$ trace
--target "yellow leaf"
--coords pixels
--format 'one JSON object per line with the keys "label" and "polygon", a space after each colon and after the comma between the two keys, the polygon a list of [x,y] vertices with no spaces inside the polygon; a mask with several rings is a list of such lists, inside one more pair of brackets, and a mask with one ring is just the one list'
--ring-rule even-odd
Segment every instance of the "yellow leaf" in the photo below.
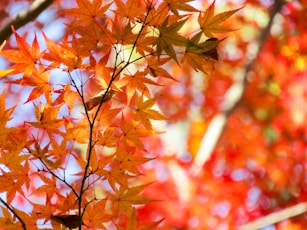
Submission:
{"label": "yellow leaf", "polygon": [[16,70],[14,69],[11,69],[7,70],[0,70],[0,77],[4,77],[13,72],[14,71]]}
{"label": "yellow leaf", "polygon": [[151,132],[152,130],[152,126],[150,120],[150,119],[155,120],[167,120],[167,118],[157,111],[150,108],[155,105],[156,101],[156,99],[151,99],[144,101],[143,100],[143,96],[140,96],[137,101],[136,106],[137,106],[136,109],[133,114],[136,121],[140,121],[145,128],[149,131]]}
{"label": "yellow leaf", "polygon": [[219,25],[235,13],[243,7],[237,9],[220,13],[216,15],[214,15],[215,0],[213,2],[208,9],[204,12],[199,14],[198,18],[198,22],[204,34],[208,37],[213,37],[213,33],[222,33],[232,31],[235,29],[230,29]]}

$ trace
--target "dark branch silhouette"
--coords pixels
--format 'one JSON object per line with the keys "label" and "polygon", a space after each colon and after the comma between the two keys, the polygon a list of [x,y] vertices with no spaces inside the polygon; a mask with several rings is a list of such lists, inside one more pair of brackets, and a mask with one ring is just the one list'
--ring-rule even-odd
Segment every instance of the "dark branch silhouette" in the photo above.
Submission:
{"label": "dark branch silhouette", "polygon": [[1,28],[0,29],[0,44],[2,44],[5,40],[9,38],[12,33],[11,25],[12,27],[13,25],[16,30],[21,27],[32,21],[39,16],[41,12],[42,12],[51,5],[54,1],[55,0],[35,0],[28,9],[23,10],[19,12],[15,15]]}
{"label": "dark branch silhouette", "polygon": [[22,227],[23,230],[27,230],[25,222],[23,220],[11,206],[5,201],[0,197],[0,201],[13,215],[17,218],[20,223],[21,223]]}

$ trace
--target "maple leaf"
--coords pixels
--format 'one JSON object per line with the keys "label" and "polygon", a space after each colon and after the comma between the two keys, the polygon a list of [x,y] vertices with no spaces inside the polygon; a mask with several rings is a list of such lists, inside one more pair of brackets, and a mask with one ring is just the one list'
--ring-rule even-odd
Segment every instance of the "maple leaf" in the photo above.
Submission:
{"label": "maple leaf", "polygon": [[146,73],[138,71],[135,74],[131,75],[126,74],[125,77],[122,78],[122,82],[126,82],[126,84],[128,103],[129,103],[132,97],[133,97],[136,92],[136,90],[138,90],[147,97],[150,97],[150,92],[146,84],[157,85],[155,86],[160,86],[159,84],[145,77]]}
{"label": "maple leaf", "polygon": [[[107,229],[103,223],[104,223],[108,222],[112,220],[113,216],[104,212],[106,205],[107,200],[105,199],[92,203],[94,204],[87,207],[83,216],[84,226],[85,224],[88,228],[92,228],[96,229],[99,228],[103,229]],[[96,210],[100,210],[99,212]]]}
{"label": "maple leaf", "polygon": [[[1,207],[0,206],[2,214],[0,218],[0,227],[2,227],[8,230],[12,230],[16,229],[17,225],[16,227],[15,219],[7,208]],[[20,225],[17,227],[21,228],[22,227],[20,223],[17,224]]]}
{"label": "maple leaf", "polygon": [[128,144],[133,145],[141,149],[144,149],[144,145],[142,143],[139,139],[139,137],[148,136],[149,134],[147,130],[142,128],[138,128],[136,125],[131,122],[127,122],[124,118],[123,114],[122,116],[120,126],[121,132],[122,130],[121,140],[125,142],[124,143]]}
{"label": "maple leaf", "polygon": [[73,27],[74,32],[75,32],[82,36],[79,39],[81,45],[82,43],[82,49],[89,51],[95,49],[103,50],[106,54],[110,51],[111,47],[115,42],[110,31],[106,28],[102,26],[98,25],[94,23],[91,23],[91,24],[84,26]]}
{"label": "maple leaf", "polygon": [[158,59],[151,56],[152,57],[146,58],[146,60],[148,65],[144,71],[144,73],[148,74],[154,77],[159,77],[164,78],[171,79],[175,81],[179,81],[173,77],[170,73],[163,68],[161,66],[167,63],[170,59],[171,58],[160,58],[158,61]]}
{"label": "maple leaf", "polygon": [[136,108],[133,113],[134,116],[133,116],[136,121],[140,121],[145,128],[149,131],[152,132],[152,126],[150,120],[150,119],[155,120],[167,120],[167,118],[157,111],[150,108],[153,107],[156,103],[156,99],[150,99],[145,101],[143,100],[143,96],[140,96],[137,101],[136,106]]}
{"label": "maple leaf", "polygon": [[73,8],[60,11],[59,12],[60,14],[65,15],[69,15],[75,18],[77,20],[73,22],[71,26],[74,27],[81,25],[88,25],[92,23],[99,18],[96,17],[101,17],[105,16],[105,13],[111,5],[112,3],[107,4],[102,6],[102,0],[95,0],[91,1],[87,0],[76,0],[77,4],[78,4],[78,8]]}
{"label": "maple leaf", "polygon": [[59,95],[55,100],[53,103],[53,105],[62,105],[64,102],[66,104],[70,113],[78,99],[80,100],[80,98],[77,92],[71,89],[71,86],[67,85],[62,85],[63,88],[58,90],[54,90],[53,92],[59,94]]}
{"label": "maple leaf", "polygon": [[[4,207],[6,208],[2,208],[1,212],[3,212],[0,219],[0,229],[10,230],[30,228],[31,225],[31,230],[39,230],[39,229],[36,222],[37,220],[37,216],[33,213],[27,213],[17,208],[16,208],[12,205],[10,205],[10,208]],[[12,215],[11,217],[8,215]],[[1,201],[3,201],[2,198]]]}
{"label": "maple leaf", "polygon": [[63,134],[62,135],[65,139],[66,141],[71,140],[75,142],[75,141],[82,144],[87,143],[88,138],[89,134],[87,130],[86,131],[87,125],[84,121],[80,121],[80,122],[76,124],[70,123],[66,124],[66,132]]}
{"label": "maple leaf", "polygon": [[42,95],[43,94],[44,94],[47,101],[50,101],[51,99],[53,89],[51,87],[49,83],[49,80],[50,74],[42,68],[44,67],[40,67],[40,70],[33,69],[32,72],[31,76],[24,76],[20,79],[19,79],[12,81],[8,81],[8,83],[14,84],[18,84],[24,86],[30,86],[34,87],[27,99],[24,103],[27,103],[36,99]]}
{"label": "maple leaf", "polygon": [[222,40],[218,40],[217,38],[210,38],[203,42],[199,42],[200,38],[201,38],[202,32],[200,32],[194,36],[190,39],[188,39],[186,50],[182,59],[182,62],[185,62],[189,64],[197,71],[197,70],[201,70],[202,72],[207,73],[206,72],[205,68],[214,60],[218,61],[218,57],[217,46]]}
{"label": "maple leaf", "polygon": [[235,29],[230,29],[219,25],[235,13],[243,7],[237,9],[220,13],[216,15],[214,15],[215,4],[215,0],[213,2],[205,12],[200,12],[199,16],[198,17],[198,22],[200,26],[201,29],[206,36],[210,38],[213,37],[213,33],[222,33],[232,31]]}
{"label": "maple leaf", "polygon": [[[3,70],[0,69],[0,77],[4,77],[13,72],[14,72],[15,69]],[[1,56],[1,52],[6,42],[5,40],[0,46],[0,54]]]}
{"label": "maple leaf", "polygon": [[92,110],[95,107],[110,100],[116,92],[116,91],[111,89],[107,92],[103,92],[103,91],[99,93],[85,102],[85,109],[88,111]]}
{"label": "maple leaf", "polygon": [[116,15],[116,17],[113,23],[112,31],[113,37],[117,42],[118,43],[126,45],[129,44],[134,44],[138,36],[138,35],[133,33],[132,30],[133,29],[130,22],[127,22],[123,27]]}
{"label": "maple leaf", "polygon": [[42,161],[51,168],[54,169],[59,167],[59,162],[53,160],[54,156],[49,153],[49,149],[50,143],[45,146],[42,149],[41,147],[37,140],[34,140],[34,149],[30,149],[30,147],[27,147],[28,150],[31,155],[34,156],[35,159],[39,159]]}
{"label": "maple leaf", "polygon": [[6,192],[6,199],[7,203],[11,203],[15,197],[17,192],[18,193],[24,195],[22,187],[22,185],[26,182],[24,177],[20,178],[16,175],[16,173],[21,166],[19,164],[18,168],[13,168],[9,170],[15,170],[12,172],[1,172],[0,183],[1,183],[0,190],[2,192]]}
{"label": "maple leaf", "polygon": [[112,161],[114,154],[106,156],[104,156],[100,157],[100,160],[97,156],[96,150],[94,147],[91,153],[91,160],[90,165],[91,169],[94,173],[101,169],[103,169]]}
{"label": "maple leaf", "polygon": [[157,47],[157,53],[159,58],[163,50],[167,54],[179,64],[178,62],[176,53],[173,46],[185,46],[186,44],[186,38],[179,34],[177,33],[180,29],[185,23],[187,19],[178,21],[168,26],[169,22],[169,17],[167,17],[162,24],[158,27],[159,33],[157,40],[156,39],[155,44]]}
{"label": "maple leaf", "polygon": [[96,77],[95,79],[100,87],[104,90],[110,87],[109,86],[109,85],[112,81],[112,89],[116,91],[120,91],[120,89],[123,85],[124,83],[116,76],[120,76],[121,68],[116,68],[116,69],[108,67],[107,66],[110,56],[110,52],[109,52],[103,56],[98,62],[95,67]]}
{"label": "maple leaf", "polygon": [[53,177],[49,178],[44,175],[40,174],[39,175],[40,178],[43,182],[43,184],[37,188],[36,189],[32,194],[38,193],[42,193],[41,192],[46,194],[46,197],[49,197],[49,199],[55,195],[59,195],[60,197],[60,192],[58,187],[57,186],[57,181],[56,177]]}
{"label": "maple leaf", "polygon": [[148,184],[138,185],[138,186],[126,188],[121,187],[115,191],[114,200],[118,210],[123,210],[128,213],[132,213],[133,211],[133,205],[136,205],[149,203],[153,201],[152,199],[146,198],[138,194],[140,193],[147,187],[152,183]]}
{"label": "maple leaf", "polygon": [[83,60],[84,55],[85,54],[80,51],[86,52],[85,53],[89,51],[83,51],[85,50],[79,48],[83,45],[81,45],[79,40],[74,36],[72,36],[71,46],[69,43],[68,45],[67,37],[63,40],[63,44],[59,45],[55,42],[51,40],[43,33],[44,38],[49,52],[44,54],[44,59],[48,61],[52,62],[49,66],[49,68],[59,68],[62,63],[68,67],[68,71],[72,71],[76,69],[77,68],[81,68],[82,66],[81,64]]}
{"label": "maple leaf", "polygon": [[[10,152],[4,152],[6,151],[1,152],[0,164],[2,164],[9,169],[17,169],[21,168],[21,163],[28,159],[28,156],[26,155],[21,155],[20,152],[20,147],[16,149],[13,149],[13,146],[10,150]],[[15,145],[14,148],[16,148]]]}
{"label": "maple leaf", "polygon": [[[125,229],[126,230],[152,230],[157,228],[157,227],[164,219],[150,223],[143,224],[141,225],[137,225],[138,222],[135,208],[133,206],[133,210],[130,217]],[[118,228],[121,230],[124,228]]]}
{"label": "maple leaf", "polygon": [[178,11],[198,12],[198,10],[187,3],[191,2],[191,0],[164,0],[171,11],[172,12],[177,16],[179,16],[179,12]]}
{"label": "maple leaf", "polygon": [[216,38],[210,38],[203,42],[199,42],[200,38],[201,38],[202,32],[200,32],[192,37],[191,39],[188,39],[186,48],[186,52],[190,52],[193,53],[210,57],[216,60],[218,60],[217,49],[217,45],[223,40],[219,40]]}
{"label": "maple leaf", "polygon": [[111,103],[107,103],[109,104],[103,104],[100,110],[99,116],[97,118],[97,125],[99,122],[99,125],[107,127],[107,126],[111,126],[113,122],[115,117],[116,117],[119,112],[123,110],[123,108],[117,108],[111,109]]}
{"label": "maple leaf", "polygon": [[135,175],[139,175],[140,173],[139,169],[136,167],[139,165],[147,162],[154,159],[155,158],[148,158],[141,156],[135,155],[135,148],[131,148],[127,149],[119,149],[115,152],[116,158],[119,164],[119,166],[122,170],[126,170],[131,173]]}
{"label": "maple leaf", "polygon": [[67,146],[67,142],[64,138],[59,144],[56,140],[52,139],[50,139],[50,142],[52,147],[49,151],[50,155],[52,155],[55,160],[60,161],[64,158],[69,154],[71,153],[72,149]]}
{"label": "maple leaf", "polygon": [[82,218],[78,215],[73,215],[66,214],[68,215],[51,215],[51,220],[52,220],[64,225],[66,227],[70,229],[78,227],[80,223],[81,219]]}
{"label": "maple leaf", "polygon": [[[16,40],[18,48],[18,50],[4,50],[0,52],[0,55],[11,61],[16,64],[14,64],[11,68],[15,70],[13,71],[9,71],[9,73],[25,73],[23,74],[29,77],[36,68],[36,65],[40,59],[44,56],[44,52],[40,52],[40,48],[35,34],[31,47],[22,37],[18,35],[14,28],[15,27],[12,27]],[[8,74],[7,70],[5,73]]]}
{"label": "maple leaf", "polygon": [[138,18],[140,18],[143,13],[144,11],[145,13],[145,8],[144,1],[138,0],[127,0],[125,3],[120,0],[115,0],[115,1],[117,8],[114,12],[115,14],[120,16],[124,18],[125,17],[129,19],[132,23],[135,23],[135,19]]}
{"label": "maple leaf", "polygon": [[61,119],[57,118],[60,107],[54,107],[49,104],[44,105],[40,104],[42,105],[34,105],[35,110],[36,114],[37,122],[27,122],[37,128],[42,128],[49,132],[59,133],[60,135],[61,131],[57,129],[64,124],[63,119]]}
{"label": "maple leaf", "polygon": [[111,169],[113,170],[105,170],[105,169],[97,171],[96,174],[105,178],[108,182],[110,186],[113,190],[114,192],[117,188],[117,186],[126,187],[124,188],[128,187],[128,181],[129,177],[124,171],[117,167],[115,167]]}
{"label": "maple leaf", "polygon": [[[0,126],[2,135],[4,135],[5,131],[4,133],[5,130],[8,131],[6,127],[5,127],[7,122],[11,119],[11,115],[14,111],[14,107],[9,109],[6,109],[6,104],[5,97],[6,99],[5,93],[5,89],[0,96]],[[0,136],[1,138],[1,133]]]}
{"label": "maple leaf", "polygon": [[[163,1],[160,5],[159,2],[157,1],[148,1],[147,5],[148,11],[145,18],[142,19],[146,21],[143,21],[141,20],[143,23],[147,25],[147,24],[155,28],[157,28],[164,22],[167,17],[169,17],[169,22],[172,23],[176,22],[181,18],[185,16],[176,15],[172,15],[170,14],[170,10],[168,6],[166,1]],[[157,6],[159,4],[159,5],[156,9],[156,4]]]}
{"label": "maple leaf", "polygon": [[115,147],[118,143],[117,138],[118,138],[115,134],[114,127],[108,127],[102,132],[104,133],[100,132],[98,133],[97,144],[101,145],[102,146],[111,147]]}

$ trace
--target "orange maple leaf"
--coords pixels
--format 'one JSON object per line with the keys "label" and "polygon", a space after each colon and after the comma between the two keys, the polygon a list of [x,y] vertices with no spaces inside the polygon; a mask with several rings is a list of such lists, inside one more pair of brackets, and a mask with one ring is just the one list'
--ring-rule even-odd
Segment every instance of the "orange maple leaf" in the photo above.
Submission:
{"label": "orange maple leaf", "polygon": [[124,44],[134,44],[138,36],[138,34],[132,32],[132,28],[133,29],[130,23],[131,22],[126,23],[123,25],[122,26],[122,22],[120,22],[117,16],[116,16],[113,22],[112,31],[113,38],[115,39],[117,43]]}
{"label": "orange maple leaf", "polygon": [[103,132],[99,132],[98,135],[97,145],[98,144],[102,146],[109,147],[113,147],[117,146],[118,142],[118,138],[114,130],[116,129],[113,127],[107,127]]}
{"label": "orange maple leaf", "polygon": [[[99,228],[102,229],[106,229],[105,225],[103,224],[111,220],[112,220],[113,216],[104,212],[107,200],[105,199],[104,199],[96,202],[91,205],[87,206],[86,210],[83,216],[83,218],[84,224],[88,227],[86,228],[95,229]],[[98,213],[97,210],[100,210]]]}
{"label": "orange maple leaf", "polygon": [[126,188],[121,187],[115,191],[114,200],[118,210],[123,210],[128,213],[132,213],[133,211],[133,205],[144,204],[149,203],[153,201],[152,199],[146,198],[140,195],[139,194],[147,187],[152,183],[148,184],[138,185],[138,186]]}
{"label": "orange maple leaf", "polygon": [[[14,28],[15,27],[12,27],[16,40],[18,48],[18,50],[5,50],[1,51],[0,55],[11,61],[16,64],[14,64],[11,68],[15,70],[10,72],[11,73],[24,73],[25,76],[30,76],[35,69],[36,69],[36,65],[40,59],[44,56],[44,52],[40,52],[40,48],[35,34],[32,44],[33,45],[29,45],[23,38],[18,35]],[[5,72],[6,75],[9,72]]]}
{"label": "orange maple leaf", "polygon": [[120,0],[115,0],[116,6],[117,6],[117,10],[114,11],[115,14],[120,16],[123,18],[127,18],[132,22],[134,23],[136,18],[140,18],[144,13],[146,9],[145,6],[144,1],[140,0],[128,0],[125,2],[124,2]]}
{"label": "orange maple leaf", "polygon": [[136,167],[139,165],[147,162],[154,159],[155,158],[148,158],[141,156],[135,154],[135,148],[131,148],[127,149],[118,149],[115,153],[116,159],[118,163],[120,168],[125,171],[126,170],[131,173],[135,175],[139,175],[140,173],[139,169]]}
{"label": "orange maple leaf", "polygon": [[122,111],[122,108],[117,108],[111,109],[111,103],[106,103],[108,104],[103,104],[100,110],[99,116],[97,118],[97,125],[99,122],[99,125],[107,127],[107,126],[111,126],[114,120],[114,119],[119,112]]}
{"label": "orange maple leaf", "polygon": [[52,106],[49,104],[44,105],[40,104],[42,105],[34,105],[36,114],[37,121],[35,122],[27,122],[37,128],[42,128],[48,131],[56,133],[62,133],[57,129],[64,124],[64,123],[63,119],[57,118],[60,107],[56,107]]}
{"label": "orange maple leaf", "polygon": [[152,132],[152,126],[150,120],[150,119],[155,120],[167,120],[167,118],[157,111],[152,109],[151,109],[156,103],[156,99],[150,99],[145,101],[143,100],[143,96],[140,96],[137,101],[136,106],[136,108],[133,113],[133,116],[136,121],[140,121],[145,128],[150,132]]}
{"label": "orange maple leaf", "polygon": [[147,67],[144,72],[154,77],[159,77],[171,79],[177,81],[179,81],[173,77],[170,73],[163,68],[160,66],[162,66],[167,63],[170,59],[171,58],[162,58],[158,59],[152,56],[148,57],[150,58],[146,58],[147,64],[148,64]]}
{"label": "orange maple leaf", "polygon": [[[6,104],[5,97],[6,99],[5,93],[5,89],[0,96],[0,125],[1,133],[0,138],[3,137],[5,137],[5,131],[11,132],[10,131],[7,127],[6,129],[6,123],[11,119],[11,115],[14,111],[14,107],[9,109],[6,109]],[[10,129],[12,129],[11,127]]]}
{"label": "orange maple leaf", "polygon": [[44,38],[49,52],[44,54],[44,59],[51,62],[49,69],[50,68],[59,68],[61,64],[63,64],[67,66],[69,71],[73,71],[74,69],[82,67],[81,63],[82,63],[84,55],[84,53],[80,53],[81,48],[80,50],[81,45],[79,40],[73,36],[72,38],[71,45],[72,43],[71,47],[68,42],[66,37],[61,45],[59,45],[55,42],[51,40],[43,33]]}
{"label": "orange maple leaf", "polygon": [[76,102],[76,101],[81,100],[77,92],[73,90],[72,89],[70,85],[62,85],[63,88],[62,89],[54,90],[54,94],[55,93],[60,95],[54,100],[53,105],[62,105],[64,102],[67,106],[70,113]]}
{"label": "orange maple leaf", "polygon": [[149,132],[145,129],[137,127],[138,126],[132,123],[134,122],[127,122],[124,117],[122,114],[122,116],[120,126],[120,128],[122,132],[121,136],[121,140],[125,143],[129,145],[135,146],[143,150],[144,149],[144,145],[143,144],[140,140],[139,138],[141,137],[148,136],[149,134]]}
{"label": "orange maple leaf", "polygon": [[42,95],[43,94],[44,94],[47,101],[51,101],[52,92],[53,90],[49,84],[49,80],[50,74],[42,68],[44,67],[40,67],[40,70],[34,69],[33,68],[31,76],[24,76],[20,79],[19,79],[12,81],[7,81],[8,83],[17,84],[24,86],[31,86],[35,88],[31,91],[31,92],[28,98],[24,103],[27,103],[36,99]]}
{"label": "orange maple leaf", "polygon": [[[10,69],[8,70],[0,70],[0,77],[2,77],[6,76],[14,71],[16,69]],[[0,54],[1,56],[1,52],[3,48],[6,43],[6,41],[4,41],[0,46]]]}
{"label": "orange maple leaf", "polygon": [[[135,208],[133,206],[133,210],[130,217],[125,229],[126,230],[153,230],[157,228],[157,227],[164,219],[159,220],[151,223],[141,224],[143,225],[137,225],[138,222]],[[119,228],[120,230],[123,228]]]}
{"label": "orange maple leaf", "polygon": [[127,94],[128,102],[129,103],[132,97],[133,97],[137,90],[143,94],[147,97],[151,97],[150,92],[146,84],[157,85],[155,86],[159,86],[161,85],[157,83],[150,79],[145,77],[146,73],[137,71],[135,74],[131,75],[126,75],[124,76],[126,77],[122,78],[122,82],[126,83]]}
{"label": "orange maple leaf", "polygon": [[126,174],[123,170],[121,170],[117,167],[115,167],[110,170],[105,170],[105,169],[97,171],[96,174],[100,176],[101,176],[107,180],[110,186],[113,190],[114,192],[117,188],[117,186],[126,187],[124,188],[128,187],[128,180],[130,177],[130,176]]}
{"label": "orange maple leaf", "polygon": [[213,33],[222,33],[232,31],[235,29],[230,29],[219,25],[235,13],[243,7],[237,9],[220,13],[216,15],[214,15],[215,4],[215,0],[213,2],[205,12],[199,14],[198,18],[198,22],[200,26],[201,29],[206,36],[210,38],[213,37]]}
{"label": "orange maple leaf", "polygon": [[112,2],[108,4],[102,6],[102,0],[95,0],[91,1],[87,0],[76,0],[78,7],[59,11],[60,14],[65,15],[69,15],[75,18],[76,19],[71,26],[76,27],[74,26],[84,25],[88,25],[94,22],[98,17],[102,17],[105,16],[105,13],[108,9],[111,6]]}
{"label": "orange maple leaf", "polygon": [[187,3],[191,2],[193,0],[165,0],[166,3],[170,10],[177,16],[179,16],[179,11],[197,12],[198,12],[198,10]]}

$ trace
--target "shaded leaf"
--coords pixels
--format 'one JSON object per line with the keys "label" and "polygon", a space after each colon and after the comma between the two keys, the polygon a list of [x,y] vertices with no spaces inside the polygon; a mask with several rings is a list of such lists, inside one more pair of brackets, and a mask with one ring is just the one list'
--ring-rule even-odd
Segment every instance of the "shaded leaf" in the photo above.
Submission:
{"label": "shaded leaf", "polygon": [[51,220],[53,220],[59,223],[64,225],[65,227],[70,228],[70,229],[75,228],[79,226],[80,222],[81,219],[79,215],[52,215],[51,218]]}
{"label": "shaded leaf", "polygon": [[185,24],[186,20],[181,20],[170,25],[169,24],[169,17],[167,17],[164,21],[158,28],[159,31],[158,38],[155,43],[157,47],[157,53],[159,58],[162,52],[163,51],[178,63],[177,56],[173,46],[185,46],[186,44],[186,38],[179,34],[178,32],[183,25]]}
{"label": "shaded leaf", "polygon": [[117,91],[115,91],[111,89],[107,92],[101,92],[97,95],[91,98],[87,101],[86,101],[85,105],[85,109],[89,111],[100,104],[102,104],[110,100],[115,93]]}

